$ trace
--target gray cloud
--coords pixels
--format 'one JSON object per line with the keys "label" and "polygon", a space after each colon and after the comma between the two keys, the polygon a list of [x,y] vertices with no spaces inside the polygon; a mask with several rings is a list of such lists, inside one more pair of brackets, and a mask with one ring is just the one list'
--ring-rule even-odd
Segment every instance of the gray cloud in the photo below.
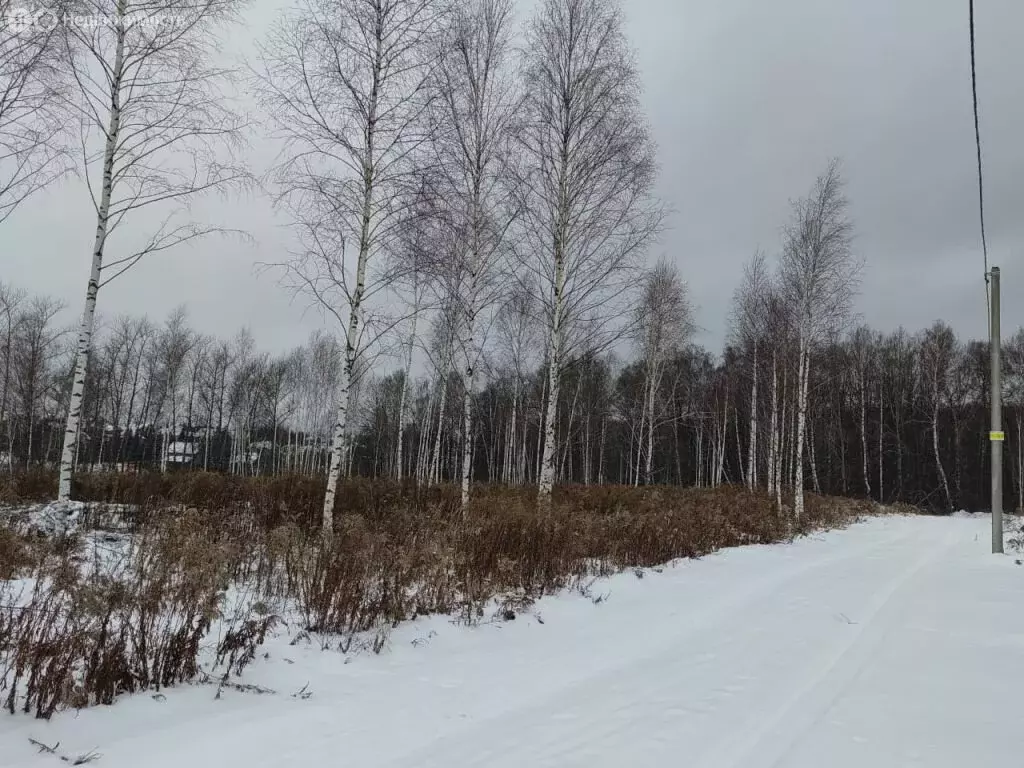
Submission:
{"label": "gray cloud", "polygon": [[[662,194],[677,208],[674,227],[662,245],[689,277],[709,344],[721,339],[728,302],[740,266],[755,248],[777,249],[789,199],[804,193],[830,154],[843,157],[856,227],[856,247],[867,263],[859,309],[869,323],[888,330],[902,324],[914,330],[943,317],[961,333],[981,337],[986,330],[970,90],[967,8],[960,0],[863,0],[842,3],[801,0],[686,3],[659,0],[630,4],[631,29],[645,75],[650,118],[660,146],[663,167]],[[1024,21],[1024,5],[1003,0],[981,4],[978,20],[978,58],[990,258],[1004,269],[1004,292],[1009,298],[1024,291],[1024,221],[1020,214],[1024,174],[1024,104],[1019,84],[1024,58],[1018,35]],[[1024,324],[1024,308],[1010,299],[1004,303],[1004,328]]]}
{"label": "gray cloud", "polygon": [[[962,0],[777,0],[771,4],[760,0],[632,0],[624,6],[646,85],[645,102],[662,163],[660,193],[676,212],[652,259],[663,253],[678,263],[691,286],[705,343],[717,349],[742,264],[757,247],[776,252],[790,199],[805,193],[830,155],[843,157],[857,233],[856,247],[867,263],[859,309],[868,323],[884,330],[903,325],[914,331],[942,317],[966,337],[986,334],[971,110],[966,5]],[[203,218],[252,230],[256,246],[216,240],[140,266],[101,294],[102,314],[147,313],[156,318],[185,302],[197,328],[226,335],[247,324],[263,347],[280,349],[298,342],[323,321],[279,289],[271,276],[257,276],[253,264],[280,259],[289,240],[264,199],[210,204]],[[1024,294],[1024,143],[1024,99],[1019,85],[1024,59],[1018,36],[1024,25],[1024,6],[1015,0],[989,0],[978,8],[979,87],[985,161],[990,260],[1004,272],[1004,329],[1024,325],[1024,306],[1014,298]],[[90,204],[80,184],[70,182],[31,202],[1,229],[0,277],[32,290],[57,295],[77,314],[87,272],[92,226]],[[277,5],[262,2],[251,11],[247,35],[257,36],[272,23]],[[254,153],[257,165],[268,162],[273,150],[258,141]]]}

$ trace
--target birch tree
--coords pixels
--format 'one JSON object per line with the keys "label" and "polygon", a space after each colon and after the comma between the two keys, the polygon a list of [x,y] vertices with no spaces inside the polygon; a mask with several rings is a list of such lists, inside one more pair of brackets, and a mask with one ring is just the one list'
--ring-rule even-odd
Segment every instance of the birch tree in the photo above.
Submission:
{"label": "birch tree", "polygon": [[946,508],[951,511],[953,506],[947,475],[942,461],[939,444],[939,414],[947,394],[950,371],[956,355],[956,339],[952,329],[941,323],[936,323],[922,335],[920,350],[921,369],[926,386],[927,396],[930,407],[930,420],[933,454],[938,476],[946,501]]}
{"label": "birch tree", "polygon": [[4,283],[0,282],[0,346],[0,401],[0,422],[4,427],[5,438],[3,445],[6,449],[9,472],[13,475],[14,463],[14,422],[11,401],[11,391],[16,335],[22,320],[21,307],[27,298],[24,292]]}
{"label": "birch tree", "polygon": [[[241,0],[89,0],[82,9],[105,23],[62,25],[75,87],[69,104],[79,116],[81,173],[87,182],[96,218],[90,266],[79,333],[61,458],[58,498],[69,500],[98,292],[145,257],[175,248],[226,229],[197,222],[189,210],[199,199],[213,193],[223,193],[248,182],[248,175],[233,156],[242,139],[243,119],[232,109],[225,90],[231,79],[230,71],[212,65],[226,23],[232,21]],[[109,239],[126,223],[145,210],[159,221],[135,246],[120,247],[114,260],[105,259]]]}
{"label": "birch tree", "polygon": [[443,33],[439,36],[432,129],[438,200],[445,202],[444,222],[452,230],[448,280],[453,300],[461,317],[458,325],[463,387],[462,432],[461,502],[464,515],[469,499],[473,437],[473,400],[478,366],[482,355],[484,317],[504,288],[499,279],[504,263],[506,237],[515,214],[506,173],[508,165],[512,123],[516,106],[515,84],[509,61],[512,14],[512,0],[466,0],[451,8]]}
{"label": "birch tree", "polygon": [[394,235],[413,176],[411,158],[423,142],[423,114],[427,105],[431,58],[430,35],[437,22],[435,0],[308,0],[288,15],[264,48],[257,80],[262,101],[285,145],[284,160],[274,174],[280,201],[296,222],[303,247],[285,267],[296,288],[305,292],[344,328],[344,360],[332,433],[330,460],[322,518],[324,535],[332,532],[337,485],[345,456],[352,378],[365,344],[363,333],[373,295],[393,281],[393,274],[370,271],[380,266],[379,255]]}
{"label": "birch tree", "polygon": [[870,499],[872,495],[872,488],[869,471],[868,430],[867,431],[868,407],[868,388],[867,379],[872,365],[873,351],[873,338],[870,329],[864,325],[854,331],[850,338],[850,346],[859,403],[859,427],[862,463],[861,467],[866,497]]}
{"label": "birch tree", "polygon": [[67,115],[62,106],[69,83],[62,48],[58,43],[59,30],[49,15],[55,11],[40,14],[10,0],[0,0],[0,222],[5,221],[24,200],[65,174],[68,169],[67,133],[64,129]]}
{"label": "birch tree", "polygon": [[771,387],[769,413],[767,462],[768,479],[766,484],[768,492],[775,495],[777,507],[782,510],[783,453],[782,449],[785,430],[785,372],[791,339],[791,316],[786,310],[777,279],[768,283],[765,305],[766,328],[765,337],[771,349]]}
{"label": "birch tree", "polygon": [[[63,306],[58,300],[44,296],[31,297],[23,306],[20,317],[16,322],[12,354],[11,377],[12,394],[19,400],[26,438],[24,447],[25,467],[31,466],[37,447],[35,441],[36,427],[40,422],[47,402],[52,396],[51,388],[56,377],[55,362],[63,356],[63,341],[65,334],[55,321]],[[45,451],[39,458],[46,460]]]}
{"label": "birch tree", "polygon": [[524,56],[524,100],[521,125],[517,126],[521,157],[523,279],[539,299],[545,319],[547,353],[543,445],[538,484],[538,503],[549,508],[556,469],[556,425],[562,370],[575,349],[597,349],[596,337],[605,336],[627,311],[628,281],[635,276],[636,264],[662,224],[663,212],[650,194],[655,180],[655,150],[639,105],[640,78],[624,34],[622,14],[615,0],[544,0],[529,25]]}
{"label": "birch tree", "polygon": [[404,446],[408,399],[414,354],[417,344],[418,323],[423,309],[426,292],[427,277],[421,265],[423,261],[418,242],[413,242],[408,250],[411,266],[408,277],[408,290],[410,302],[408,337],[402,342],[404,354],[404,367],[401,379],[397,420],[397,430],[394,475],[400,481],[404,475]]}
{"label": "birch tree", "polygon": [[429,464],[425,468],[426,475],[425,482],[438,483],[441,479],[441,453],[444,424],[447,408],[451,374],[455,358],[456,339],[459,335],[458,325],[462,317],[451,298],[451,292],[447,291],[439,297],[439,306],[433,317],[427,354],[436,377],[433,399],[437,407],[436,429],[433,433],[433,447],[431,451]]}
{"label": "birch tree", "polygon": [[[506,483],[526,483],[528,415],[524,396],[529,372],[537,363],[539,342],[534,299],[531,293],[515,288],[502,304],[496,319],[498,347],[501,362],[510,377],[511,407],[506,435],[502,481]],[[521,431],[519,424],[520,417],[522,421]]]}
{"label": "birch tree", "polygon": [[154,352],[157,357],[161,397],[161,411],[164,417],[163,438],[161,445],[161,471],[166,472],[169,446],[176,440],[181,426],[181,389],[186,371],[187,359],[196,342],[196,335],[188,325],[186,309],[181,305],[170,313],[156,341]]}
{"label": "birch tree", "polygon": [[848,216],[848,202],[844,193],[839,161],[832,160],[823,174],[819,176],[810,194],[794,203],[792,218],[786,230],[781,263],[782,282],[797,335],[796,418],[794,460],[794,522],[799,523],[804,511],[804,457],[808,410],[808,395],[813,349],[828,338],[850,315],[853,297],[858,284],[861,263],[852,252],[852,224]]}
{"label": "birch tree", "polygon": [[[146,352],[147,345],[155,334],[148,320],[122,316],[117,318],[111,336],[103,346],[102,354],[109,369],[110,390],[106,397],[115,438],[119,438],[136,425],[134,420],[138,396],[140,392],[141,364]],[[116,466],[122,459],[124,442],[121,438],[116,454],[111,458]]]}
{"label": "birch tree", "polygon": [[645,381],[643,415],[641,422],[646,431],[644,482],[649,485],[653,483],[654,436],[656,428],[655,415],[656,400],[670,355],[678,353],[693,331],[692,310],[684,283],[675,267],[662,260],[647,273],[643,285],[641,300],[635,311],[635,336],[641,354]]}
{"label": "birch tree", "polygon": [[[896,479],[891,497],[898,501],[903,500],[905,475],[904,471],[906,452],[905,430],[912,416],[909,407],[913,400],[917,373],[915,346],[911,337],[902,327],[885,338],[879,351],[883,385],[880,402],[884,401],[885,411],[879,418],[880,425],[885,425],[885,414],[888,414],[892,431],[891,438],[895,448],[896,464]],[[883,460],[884,439],[879,450],[880,457],[879,498],[883,501],[884,483]]]}
{"label": "birch tree", "polygon": [[764,253],[758,251],[745,266],[742,279],[734,297],[734,305],[732,321],[732,334],[736,342],[750,351],[750,391],[748,451],[746,477],[747,487],[753,489],[758,485],[757,463],[759,428],[759,356],[761,339],[766,333],[769,320],[768,314],[771,289],[771,278]]}

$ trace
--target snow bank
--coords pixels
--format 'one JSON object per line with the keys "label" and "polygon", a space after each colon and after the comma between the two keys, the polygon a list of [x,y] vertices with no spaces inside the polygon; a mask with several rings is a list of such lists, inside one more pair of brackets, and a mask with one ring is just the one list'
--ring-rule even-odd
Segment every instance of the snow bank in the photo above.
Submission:
{"label": "snow bank", "polygon": [[84,528],[107,530],[123,530],[127,528],[131,516],[137,509],[134,505],[76,501],[54,502],[6,507],[0,507],[0,520],[20,531],[29,533],[36,532],[47,535],[64,535],[80,531]]}
{"label": "snow bank", "polygon": [[0,512],[8,524],[24,532],[36,532],[48,535],[63,535],[77,531],[82,523],[86,514],[87,506],[85,502],[76,501],[56,502],[3,509]]}
{"label": "snow bank", "polygon": [[240,682],[254,687],[246,691],[199,685],[132,697],[113,706],[60,715],[47,723],[23,717],[0,718],[0,766],[53,766],[56,757],[39,753],[28,738],[53,746],[70,758],[96,751],[102,768],[244,765],[248,768],[333,765],[389,768],[677,766],[692,768],[814,768],[1011,766],[1019,764],[1024,745],[1016,715],[1024,663],[1024,570],[1011,558],[988,555],[988,518],[884,517],[783,545],[736,548],[662,569],[626,573],[594,583],[586,596],[574,591],[540,601],[514,619],[468,628],[438,616],[398,626],[384,654],[340,654],[337,638],[315,636],[287,626],[268,642]]}

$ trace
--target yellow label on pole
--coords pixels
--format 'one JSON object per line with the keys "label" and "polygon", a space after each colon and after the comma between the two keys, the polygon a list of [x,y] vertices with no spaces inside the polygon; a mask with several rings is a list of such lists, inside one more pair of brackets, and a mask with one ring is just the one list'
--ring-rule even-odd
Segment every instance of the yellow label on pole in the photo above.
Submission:
{"label": "yellow label on pole", "polygon": [[1005,441],[1005,433],[1002,431],[990,431],[989,436],[991,441]]}

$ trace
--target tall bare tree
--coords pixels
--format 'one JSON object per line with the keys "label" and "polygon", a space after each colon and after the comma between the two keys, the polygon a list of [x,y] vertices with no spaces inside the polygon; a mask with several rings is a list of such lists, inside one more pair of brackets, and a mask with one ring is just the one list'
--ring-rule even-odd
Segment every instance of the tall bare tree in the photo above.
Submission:
{"label": "tall bare tree", "polygon": [[[78,113],[81,130],[81,171],[88,184],[96,218],[89,275],[77,346],[60,467],[58,494],[60,500],[69,499],[99,289],[147,257],[226,229],[196,222],[188,208],[204,195],[221,192],[248,182],[248,174],[232,157],[242,138],[243,120],[232,108],[224,87],[231,81],[231,72],[212,65],[226,23],[232,21],[242,0],[88,0],[81,10],[106,23],[63,25],[64,41],[71,60],[75,88],[69,104]],[[145,209],[161,220],[137,247],[127,247],[112,261],[104,260],[109,238],[126,222]]]}
{"label": "tall bare tree", "polygon": [[63,175],[69,167],[65,126],[67,114],[61,107],[69,84],[63,47],[57,43],[60,32],[55,20],[67,3],[59,2],[44,11],[31,10],[12,0],[0,0],[0,222],[5,221],[25,199]]}
{"label": "tall bare tree", "polygon": [[950,374],[957,352],[956,338],[953,330],[943,323],[936,323],[922,335],[920,349],[920,361],[929,404],[933,454],[938,476],[946,501],[946,507],[952,512],[953,502],[947,476],[940,454],[939,419],[940,411],[947,396]]}
{"label": "tall bare tree", "polygon": [[626,311],[627,281],[634,276],[637,261],[656,234],[663,219],[662,208],[650,197],[655,178],[655,151],[639,106],[640,78],[624,34],[622,14],[615,0],[543,0],[528,27],[524,59],[524,100],[521,125],[517,129],[522,157],[523,277],[537,296],[545,314],[547,342],[547,402],[544,414],[544,442],[539,475],[538,502],[549,507],[556,470],[556,426],[562,369],[575,349],[592,349]]}
{"label": "tall bare tree", "polygon": [[768,331],[770,302],[772,289],[771,279],[764,252],[758,251],[745,266],[741,282],[735,293],[733,313],[731,320],[731,332],[737,345],[750,351],[750,390],[748,451],[746,475],[747,486],[752,489],[758,485],[759,393],[759,356],[761,341]]}
{"label": "tall bare tree", "polygon": [[154,350],[158,365],[160,389],[162,398],[163,430],[161,470],[166,471],[168,458],[168,447],[177,440],[177,436],[182,424],[182,387],[185,382],[187,360],[197,340],[196,334],[188,325],[187,312],[184,306],[180,306],[170,313],[157,339]]}
{"label": "tall bare tree", "polygon": [[[56,319],[63,306],[58,300],[44,296],[36,296],[24,303],[20,318],[17,322],[13,348],[12,373],[13,394],[19,401],[26,439],[24,449],[25,465],[30,466],[36,453],[36,428],[45,412],[47,400],[52,399],[52,388],[58,376],[54,368],[55,361],[63,357],[63,346],[64,330],[56,324]],[[40,458],[46,459],[45,451]]]}
{"label": "tall bare tree", "polygon": [[409,395],[414,355],[417,344],[417,335],[420,316],[424,307],[428,277],[423,272],[421,255],[415,243],[408,254],[412,260],[408,278],[408,291],[410,307],[408,324],[409,329],[407,338],[403,340],[404,354],[404,369],[402,374],[397,419],[397,429],[394,473],[397,479],[404,477],[404,447]]}
{"label": "tall bare tree", "polygon": [[482,319],[505,288],[499,279],[504,263],[506,236],[515,215],[507,174],[512,126],[516,105],[515,81],[510,65],[512,18],[512,0],[467,0],[452,6],[439,39],[438,65],[433,83],[437,97],[431,110],[437,198],[444,203],[443,221],[450,230],[446,280],[460,316],[458,345],[462,360],[463,404],[461,494],[463,512],[468,505],[473,441],[473,402],[477,370],[482,356]]}
{"label": "tall bare tree", "polygon": [[869,459],[867,425],[867,413],[868,391],[867,380],[872,363],[873,353],[873,339],[871,330],[865,326],[861,326],[854,331],[850,338],[850,345],[859,402],[859,425],[861,448],[863,479],[866,497],[871,499],[872,487],[869,474]]}
{"label": "tall bare tree", "polygon": [[[501,479],[506,483],[525,483],[527,470],[527,441],[529,421],[526,398],[529,371],[537,364],[539,342],[534,299],[531,293],[514,288],[499,310],[496,321],[499,352],[502,364],[510,377],[511,403],[505,446],[505,462]],[[518,422],[521,417],[522,421],[521,429]]]}
{"label": "tall bare tree", "polygon": [[436,0],[307,0],[289,15],[264,47],[258,81],[263,102],[286,145],[284,162],[275,170],[280,200],[297,222],[303,248],[286,267],[297,288],[309,293],[345,330],[345,347],[323,512],[324,535],[332,532],[337,484],[345,457],[352,378],[365,342],[363,335],[372,294],[392,283],[392,275],[371,272],[402,218],[404,201],[414,180],[411,156],[424,143],[423,114],[427,106],[431,56],[430,35],[436,24]]}
{"label": "tall bare tree", "polygon": [[662,260],[646,274],[643,285],[641,299],[636,308],[634,326],[636,339],[642,358],[645,378],[644,409],[641,423],[646,429],[644,483],[653,484],[653,470],[656,400],[670,355],[678,354],[693,332],[692,309],[685,284],[674,266]]}
{"label": "tall bare tree", "polygon": [[9,472],[13,475],[14,465],[13,451],[14,429],[11,405],[11,389],[15,347],[15,337],[22,319],[21,306],[26,300],[26,294],[22,291],[4,283],[0,283],[0,359],[0,423],[4,428],[5,439],[3,444],[6,449]]}
{"label": "tall bare tree", "polygon": [[148,345],[155,332],[147,319],[122,316],[117,318],[110,334],[101,348],[102,364],[109,372],[107,379],[110,384],[106,397],[110,421],[115,439],[118,439],[118,449],[111,459],[116,463],[122,459],[124,442],[121,438],[125,432],[135,426],[136,404],[141,391],[141,366]]}
{"label": "tall bare tree", "polygon": [[858,285],[861,262],[854,256],[852,248],[852,224],[848,215],[848,205],[838,160],[832,160],[823,174],[819,176],[810,194],[794,203],[792,219],[786,230],[784,247],[780,264],[783,286],[797,336],[797,393],[794,462],[794,519],[799,522],[804,510],[804,457],[808,410],[808,394],[813,350],[849,318],[856,289]]}

